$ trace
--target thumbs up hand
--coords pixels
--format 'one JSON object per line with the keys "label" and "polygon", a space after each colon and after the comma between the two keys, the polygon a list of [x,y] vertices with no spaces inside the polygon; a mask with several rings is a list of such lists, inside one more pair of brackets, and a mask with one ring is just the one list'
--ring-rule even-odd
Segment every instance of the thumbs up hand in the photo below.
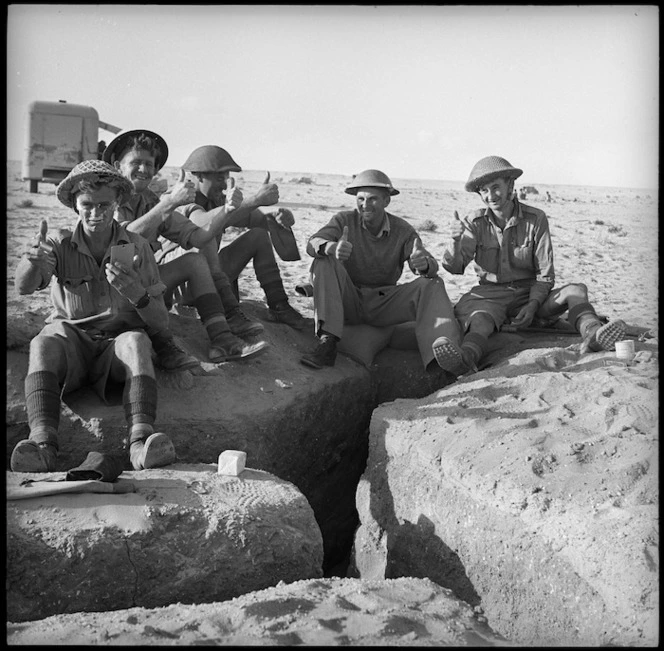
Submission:
{"label": "thumbs up hand", "polygon": [[410,265],[417,273],[426,273],[429,267],[429,256],[422,244],[422,242],[419,236],[417,236],[414,241],[412,251],[409,259]]}
{"label": "thumbs up hand", "polygon": [[48,243],[47,238],[48,228],[48,224],[46,220],[41,220],[39,232],[32,245],[25,252],[25,256],[34,264],[38,266],[43,266],[49,264],[54,264],[55,260],[54,254],[52,253],[53,249],[52,245]]}
{"label": "thumbs up hand", "polygon": [[276,204],[279,200],[279,190],[277,184],[273,183],[270,183],[270,172],[268,171],[262,185],[254,196],[252,203],[257,206],[267,206]]}
{"label": "thumbs up hand", "polygon": [[235,187],[235,179],[229,176],[226,183],[225,198],[225,209],[226,215],[242,205],[243,197],[241,190]]}
{"label": "thumbs up hand", "polygon": [[454,214],[454,222],[453,222],[451,235],[453,240],[458,241],[461,237],[465,229],[464,223],[460,218],[458,213],[455,209]]}
{"label": "thumbs up hand", "polygon": [[344,226],[341,236],[337,242],[330,242],[326,247],[325,251],[328,256],[333,256],[342,263],[349,259],[352,253],[353,245],[348,240],[348,226]]}
{"label": "thumbs up hand", "polygon": [[174,207],[182,206],[195,201],[196,191],[193,182],[190,180],[186,180],[186,172],[181,168],[179,172],[178,179],[168,194],[170,201]]}

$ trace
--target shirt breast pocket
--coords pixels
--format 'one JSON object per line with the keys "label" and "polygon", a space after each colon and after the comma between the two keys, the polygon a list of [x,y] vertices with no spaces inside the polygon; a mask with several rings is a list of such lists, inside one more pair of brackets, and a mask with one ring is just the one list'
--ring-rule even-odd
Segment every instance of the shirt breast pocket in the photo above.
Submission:
{"label": "shirt breast pocket", "polygon": [[533,249],[532,241],[528,241],[523,244],[518,246],[514,246],[512,250],[512,261],[515,267],[532,269]]}
{"label": "shirt breast pocket", "polygon": [[80,277],[68,278],[62,282],[67,310],[72,318],[81,318],[93,314],[94,304],[92,289],[92,276],[84,276]]}
{"label": "shirt breast pocket", "polygon": [[499,269],[500,249],[498,244],[493,242],[478,245],[476,256],[476,263],[485,270],[494,273],[498,273]]}

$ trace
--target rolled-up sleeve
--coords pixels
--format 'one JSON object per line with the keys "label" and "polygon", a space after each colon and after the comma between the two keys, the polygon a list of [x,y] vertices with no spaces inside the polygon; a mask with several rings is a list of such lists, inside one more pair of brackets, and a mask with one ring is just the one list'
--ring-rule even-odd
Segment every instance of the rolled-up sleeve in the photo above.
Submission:
{"label": "rolled-up sleeve", "polygon": [[535,223],[533,236],[536,244],[534,252],[534,261],[535,265],[536,281],[531,288],[530,295],[530,300],[537,300],[541,307],[555,283],[555,277],[553,257],[553,249],[547,217],[539,217]]}
{"label": "rolled-up sleeve", "polygon": [[199,227],[184,215],[175,209],[159,227],[158,234],[166,239],[176,243],[186,251],[194,246],[191,242],[192,234],[199,230]]}

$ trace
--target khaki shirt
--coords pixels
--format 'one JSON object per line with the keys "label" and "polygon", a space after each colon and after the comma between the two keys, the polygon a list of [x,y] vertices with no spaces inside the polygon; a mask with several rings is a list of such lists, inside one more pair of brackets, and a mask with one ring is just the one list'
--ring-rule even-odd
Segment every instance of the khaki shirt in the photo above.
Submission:
{"label": "khaki shirt", "polygon": [[46,239],[53,248],[54,262],[45,274],[43,284],[37,289],[44,289],[55,275],[57,282],[51,286],[51,299],[55,310],[46,321],[62,320],[86,328],[94,328],[107,333],[114,333],[146,326],[131,303],[112,287],[106,278],[105,265],[110,259],[110,249],[113,245],[134,242],[139,260],[138,273],[149,294],[156,300],[163,300],[162,295],[166,288],[160,279],[157,265],[149,243],[140,235],[128,232],[119,224],[113,223],[113,234],[101,264],[97,263],[84,240],[82,226],[79,222],[73,233],[66,231]]}
{"label": "khaki shirt", "polygon": [[457,245],[444,251],[442,265],[449,273],[462,274],[469,262],[474,261],[480,284],[511,284],[515,286],[531,288],[530,299],[542,304],[555,284],[555,279],[552,244],[547,217],[542,210],[522,204],[515,200],[515,211],[503,230],[499,228],[490,209],[485,208],[474,211],[463,219],[465,229]]}
{"label": "khaki shirt", "polygon": [[[307,253],[313,257],[324,257],[324,247],[330,242],[337,242],[341,237],[344,227],[348,226],[348,240],[353,246],[352,256],[343,264],[356,287],[377,287],[397,284],[403,272],[404,264],[408,264],[412,272],[417,273],[410,265],[410,258],[418,232],[407,222],[401,218],[386,212],[381,231],[375,236],[365,227],[357,210],[350,210],[336,213],[328,223],[310,237],[307,244]],[[429,267],[424,275],[431,278],[437,275],[438,263],[428,252]]]}

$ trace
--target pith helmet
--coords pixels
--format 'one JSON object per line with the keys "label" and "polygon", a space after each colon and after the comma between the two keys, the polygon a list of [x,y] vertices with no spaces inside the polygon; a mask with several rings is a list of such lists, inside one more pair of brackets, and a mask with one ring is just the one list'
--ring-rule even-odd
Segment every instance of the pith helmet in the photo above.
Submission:
{"label": "pith helmet", "polygon": [[56,187],[56,196],[62,204],[73,209],[75,205],[75,196],[80,181],[86,180],[95,183],[100,182],[110,185],[118,190],[118,202],[122,203],[132,192],[133,188],[132,183],[109,163],[95,159],[83,161],[74,167],[63,181]]}
{"label": "pith helmet", "polygon": [[359,189],[363,187],[376,187],[388,189],[391,196],[399,194],[399,191],[394,188],[388,176],[379,170],[370,169],[361,172],[354,177],[351,183],[345,190],[345,192],[352,195],[356,195]]}
{"label": "pith helmet", "polygon": [[523,170],[513,167],[506,159],[496,156],[489,156],[482,159],[475,164],[465,185],[465,190],[469,192],[477,192],[481,186],[497,178],[503,177],[508,178],[515,179],[522,175]]}
{"label": "pith helmet", "polygon": [[113,164],[118,160],[127,146],[130,139],[143,134],[153,140],[156,148],[155,163],[155,167],[157,171],[163,167],[168,157],[168,148],[166,143],[163,138],[154,132],[144,129],[137,129],[124,132],[115,137],[109,144],[104,151],[101,159],[108,163]]}
{"label": "pith helmet", "polygon": [[212,145],[200,146],[192,152],[182,166],[183,169],[193,172],[220,172],[229,171],[238,172],[242,171],[240,166],[234,161],[229,153],[224,149],[220,147]]}

